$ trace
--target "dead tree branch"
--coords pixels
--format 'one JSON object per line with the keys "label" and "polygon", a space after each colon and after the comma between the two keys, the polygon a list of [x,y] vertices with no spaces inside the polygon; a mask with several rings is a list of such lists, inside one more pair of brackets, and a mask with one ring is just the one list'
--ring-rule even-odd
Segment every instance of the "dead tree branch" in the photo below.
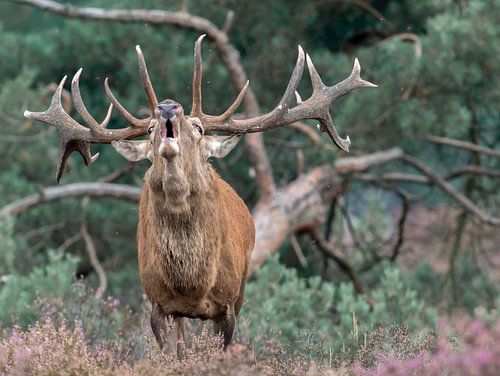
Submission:
{"label": "dead tree branch", "polygon": [[443,137],[434,136],[430,135],[425,138],[430,141],[430,142],[457,147],[480,153],[494,157],[500,158],[500,151],[492,149],[469,142]]}
{"label": "dead tree branch", "polygon": [[82,236],[81,232],[79,232],[74,235],[66,239],[65,240],[59,247],[57,247],[58,252],[63,252],[74,244],[76,244],[82,237]]}
{"label": "dead tree branch", "polygon": [[488,224],[496,226],[500,225],[500,218],[493,217],[474,204],[472,201],[460,193],[442,177],[437,174],[428,167],[423,164],[423,163],[412,157],[407,155],[402,155],[401,160],[414,167],[430,179],[446,193],[454,199],[465,209],[473,214],[482,221]]}
{"label": "dead tree branch", "polygon": [[303,253],[302,248],[300,245],[298,240],[295,234],[290,234],[289,239],[290,239],[290,243],[295,253],[300,264],[305,269],[308,265],[307,259],[305,257]]}
{"label": "dead tree branch", "polygon": [[107,277],[105,271],[98,259],[95,245],[92,238],[89,233],[87,227],[85,223],[83,223],[80,230],[81,236],[85,243],[86,247],[85,247],[91,263],[98,277],[99,282],[99,286],[96,292],[96,298],[100,299],[104,293],[107,287]]}
{"label": "dead tree branch", "polygon": [[[302,122],[298,122],[288,125],[288,127],[307,136],[314,145],[320,144],[321,143],[321,139],[319,135],[316,131],[306,124]],[[328,146],[332,147],[333,149],[333,146],[328,144]]]}
{"label": "dead tree branch", "polygon": [[356,292],[361,295],[365,290],[364,285],[352,266],[345,260],[337,254],[334,246],[324,238],[320,231],[315,229],[309,233],[311,237],[315,242],[317,246],[324,256],[334,261],[341,270],[348,275],[352,282]]}
{"label": "dead tree branch", "polygon": [[126,174],[131,171],[136,164],[135,162],[128,162],[108,175],[103,177],[98,181],[100,182],[107,183],[111,183],[113,182],[122,176]]}
{"label": "dead tree branch", "polygon": [[121,184],[99,183],[74,183],[60,186],[41,188],[38,193],[13,202],[0,209],[0,218],[17,215],[43,203],[69,198],[86,196],[99,197],[109,197],[123,199],[138,202],[140,198],[141,188]]}
{"label": "dead tree branch", "polygon": [[405,226],[409,211],[410,207],[410,203],[408,197],[403,194],[399,194],[402,201],[401,210],[401,214],[398,222],[398,226],[397,239],[392,250],[390,258],[391,261],[395,261],[399,254],[402,246],[404,242],[404,234]]}
{"label": "dead tree branch", "polygon": [[377,165],[383,164],[403,156],[403,152],[401,148],[396,147],[385,151],[377,152],[360,156],[352,157],[346,157],[335,160],[335,171],[340,174],[359,172],[365,171],[366,170]]}
{"label": "dead tree branch", "polygon": [[[430,185],[434,183],[432,179],[422,175],[408,173],[390,172],[391,173],[375,174],[371,174],[365,173],[356,175],[356,178],[365,181],[374,181],[372,182],[383,181],[387,182],[396,181],[407,183]],[[468,165],[451,172],[444,176],[444,180],[449,180],[468,175],[486,176],[492,178],[500,178],[500,171],[493,170],[480,166]]]}

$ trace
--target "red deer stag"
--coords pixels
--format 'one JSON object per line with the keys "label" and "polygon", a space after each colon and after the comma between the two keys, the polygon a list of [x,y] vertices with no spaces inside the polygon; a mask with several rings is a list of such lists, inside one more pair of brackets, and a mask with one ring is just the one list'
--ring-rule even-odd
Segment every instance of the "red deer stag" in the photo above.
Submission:
{"label": "red deer stag", "polygon": [[[140,275],[143,286],[152,305],[151,328],[161,348],[165,343],[166,317],[173,317],[178,327],[178,338],[183,338],[183,318],[213,319],[215,331],[223,335],[225,348],[230,343],[233,335],[235,319],[242,307],[246,273],[254,243],[255,231],[251,215],[241,198],[213,169],[208,162],[209,157],[223,158],[235,146],[242,134],[263,131],[283,126],[305,119],[316,119],[340,149],[347,151],[351,140],[339,137],[329,114],[329,104],[356,88],[377,86],[360,78],[360,67],[356,58],[351,76],[333,86],[327,86],[323,83],[312,62],[299,45],[297,61],[284,95],[276,107],[270,113],[247,119],[235,119],[233,115],[244,97],[248,82],[230,107],[221,116],[206,115],[202,109],[202,70],[201,45],[204,35],[195,42],[192,109],[189,116],[185,115],[183,107],[169,98],[159,104],[149,77],[141,48],[137,46],[140,73],[149,102],[150,115],[144,119],[137,119],[121,105],[110,90],[107,78],[104,83],[105,91],[111,102],[106,118],[99,124],[86,109],[79,90],[80,69],[74,76],[71,87],[73,101],[77,111],[88,127],[81,125],[65,112],[61,104],[61,94],[66,78],[62,79],[53,97],[49,109],[44,112],[25,112],[25,116],[56,127],[60,134],[61,152],[56,177],[59,181],[69,155],[74,151],[79,152],[88,166],[99,156],[90,154],[90,143],[111,143],[118,152],[132,162],[148,158],[152,164],[145,176],[140,206],[137,235]],[[301,79],[306,59],[314,93],[303,102],[296,90]],[[114,105],[129,124],[125,129],[106,129]],[[150,133],[148,140],[130,141],[128,140]],[[231,136],[205,135],[213,131],[226,133]],[[298,105],[290,106],[295,93]]]}

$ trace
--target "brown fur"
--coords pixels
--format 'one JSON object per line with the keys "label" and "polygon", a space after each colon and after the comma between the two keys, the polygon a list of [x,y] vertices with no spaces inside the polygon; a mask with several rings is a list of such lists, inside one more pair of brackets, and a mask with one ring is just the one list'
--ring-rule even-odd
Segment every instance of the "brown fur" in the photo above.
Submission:
{"label": "brown fur", "polygon": [[[153,152],[152,165],[146,174],[140,205],[137,236],[140,277],[145,291],[153,306],[151,317],[152,329],[161,347],[165,343],[164,333],[166,316],[211,319],[217,332],[223,332],[225,347],[230,343],[234,327],[234,317],[241,309],[247,269],[255,238],[255,231],[252,218],[244,202],[230,186],[218,176],[207,161],[208,155],[203,144],[208,138],[201,136],[188,117],[178,116],[181,120],[180,153],[172,159],[163,158],[157,153],[159,138],[156,130],[151,136],[151,145]],[[183,335],[182,320],[178,320],[178,331]]]}

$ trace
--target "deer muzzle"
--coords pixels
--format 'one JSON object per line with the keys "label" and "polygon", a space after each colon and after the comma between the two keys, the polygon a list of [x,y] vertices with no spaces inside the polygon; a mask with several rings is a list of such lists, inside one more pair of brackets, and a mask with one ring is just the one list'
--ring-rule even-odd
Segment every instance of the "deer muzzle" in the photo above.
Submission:
{"label": "deer muzzle", "polygon": [[179,105],[175,103],[170,103],[168,104],[159,104],[158,107],[160,114],[159,124],[160,128],[160,144],[159,151],[160,155],[167,159],[170,159],[176,156],[180,152],[179,144],[180,122],[178,114],[180,109]]}

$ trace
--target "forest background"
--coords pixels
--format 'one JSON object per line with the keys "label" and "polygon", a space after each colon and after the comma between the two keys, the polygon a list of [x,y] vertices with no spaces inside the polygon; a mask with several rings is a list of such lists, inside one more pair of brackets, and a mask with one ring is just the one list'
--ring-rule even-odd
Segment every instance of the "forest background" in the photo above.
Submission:
{"label": "forest background", "polygon": [[[311,373],[403,374],[407,371],[431,373],[448,368],[453,374],[494,373],[500,360],[500,274],[499,195],[500,95],[500,2],[496,0],[435,0],[407,1],[385,0],[237,1],[81,0],[61,9],[52,1],[0,1],[0,283],[0,372],[62,373],[68,371],[94,373],[148,372],[305,374]],[[108,105],[102,82],[107,76],[121,102],[140,115],[146,106],[133,47],[140,43],[158,96],[174,98],[189,108],[193,65],[193,42],[204,32],[209,34],[204,49],[204,106],[208,113],[221,113],[234,98],[239,81],[228,68],[217,35],[227,35],[227,43],[239,52],[238,62],[248,78],[259,105],[245,103],[241,111],[269,111],[278,103],[289,79],[299,43],[311,56],[324,82],[330,86],[349,76],[355,56],[361,61],[362,77],[379,85],[379,89],[359,89],[330,106],[334,121],[342,136],[349,134],[352,143],[350,155],[338,150],[310,121],[245,140],[227,158],[211,163],[242,197],[257,218],[275,220],[265,203],[271,197],[287,219],[284,231],[261,234],[232,351],[221,353],[219,339],[211,336],[202,323],[192,324],[189,356],[181,362],[172,353],[160,354],[156,349],[145,318],[149,309],[140,284],[136,256],[137,193],[149,163],[128,164],[108,145],[91,146],[101,156],[88,168],[77,155],[72,156],[58,188],[54,179],[59,150],[57,130],[23,118],[23,111],[46,109],[58,80],[84,67],[80,85],[87,108],[100,119]],[[211,22],[200,28],[169,21],[75,19],[71,11],[94,6],[105,12],[112,9],[162,10],[181,17],[199,17]],[[118,196],[115,189],[101,195],[77,185],[81,183],[126,185],[129,193]],[[280,206],[285,191],[306,208],[295,217]],[[306,72],[299,90],[304,99],[312,92]],[[110,127],[123,127],[123,121],[115,112]],[[305,181],[313,182],[307,192],[299,191]],[[68,111],[78,119],[69,101]],[[70,187],[81,189],[68,195]]]}

